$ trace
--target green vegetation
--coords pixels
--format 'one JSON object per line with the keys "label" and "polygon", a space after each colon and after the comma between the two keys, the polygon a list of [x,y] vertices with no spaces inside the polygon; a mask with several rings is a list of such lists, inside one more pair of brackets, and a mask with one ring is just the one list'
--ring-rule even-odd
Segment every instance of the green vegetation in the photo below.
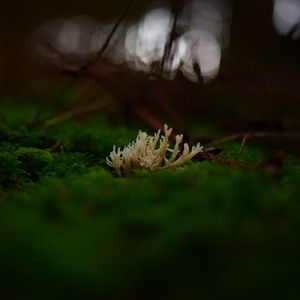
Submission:
{"label": "green vegetation", "polygon": [[[257,299],[271,298],[294,299],[299,295],[298,280],[300,213],[300,165],[296,158],[286,155],[281,166],[258,167],[270,155],[267,150],[247,145],[241,154],[240,160],[256,166],[249,169],[212,162],[194,162],[181,169],[154,173],[138,172],[127,178],[117,176],[105,163],[105,158],[111,150],[113,144],[126,145],[136,136],[138,129],[113,128],[106,120],[81,122],[68,121],[49,127],[29,130],[23,125],[35,115],[29,107],[17,109],[11,105],[1,105],[1,112],[4,117],[0,125],[0,289],[4,299],[56,299],[60,296],[69,298],[124,299]],[[233,159],[239,147],[239,143],[228,143],[220,156]]]}

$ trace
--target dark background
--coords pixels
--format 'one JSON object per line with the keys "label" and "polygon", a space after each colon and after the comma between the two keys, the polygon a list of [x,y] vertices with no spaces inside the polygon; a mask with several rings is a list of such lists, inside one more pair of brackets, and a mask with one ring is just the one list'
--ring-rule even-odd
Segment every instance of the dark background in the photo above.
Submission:
{"label": "dark background", "polygon": [[[273,10],[273,0],[260,0],[242,1],[234,0],[232,4],[231,34],[229,46],[223,51],[220,72],[218,77],[213,83],[202,86],[199,90],[199,97],[206,100],[200,101],[205,114],[218,118],[228,115],[228,119],[237,116],[247,123],[269,123],[261,126],[275,128],[280,123],[279,127],[298,129],[299,110],[300,80],[299,70],[300,60],[299,56],[300,42],[288,36],[282,37],[275,31],[272,18]],[[61,17],[65,18],[83,14],[104,22],[108,20],[117,19],[126,6],[127,0],[99,1],[31,1],[6,1],[1,5],[0,30],[0,84],[2,93],[12,93],[53,80],[60,80],[60,74],[50,75],[36,68],[34,59],[29,50],[35,46],[30,44],[31,38],[40,26],[49,20]],[[126,19],[133,20],[140,18],[148,9],[156,6],[167,5],[170,1],[136,1]],[[189,98],[189,87],[186,92]]]}

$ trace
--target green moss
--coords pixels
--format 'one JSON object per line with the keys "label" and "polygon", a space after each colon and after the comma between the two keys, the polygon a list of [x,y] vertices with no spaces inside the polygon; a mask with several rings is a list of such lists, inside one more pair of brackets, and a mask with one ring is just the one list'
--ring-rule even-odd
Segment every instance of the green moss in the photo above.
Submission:
{"label": "green moss", "polygon": [[53,162],[53,158],[51,153],[50,152],[46,150],[42,150],[34,148],[28,147],[20,147],[15,153],[17,160],[21,161],[21,166],[24,171],[29,174],[31,178],[38,178],[51,170]]}
{"label": "green moss", "polygon": [[[297,298],[298,288],[297,277],[299,258],[300,203],[298,197],[300,193],[300,165],[298,160],[291,156],[286,157],[282,168],[276,176],[259,168],[246,170],[213,162],[193,162],[180,169],[153,173],[142,171],[136,172],[126,178],[116,176],[105,164],[105,159],[114,144],[121,146],[129,143],[136,135],[138,129],[115,128],[105,121],[98,120],[84,123],[66,122],[51,127],[29,130],[21,124],[18,128],[8,124],[2,131],[5,141],[0,144],[0,241],[0,287],[6,298],[52,299],[60,297],[71,298],[150,299],[154,298],[171,299],[254,298],[258,295],[264,298]],[[246,145],[239,160],[257,165],[269,155],[268,150]],[[224,145],[223,158],[234,158],[239,148],[238,142]]]}
{"label": "green moss", "polygon": [[21,162],[16,158],[15,154],[8,151],[2,152],[0,150],[0,188],[5,189],[9,188],[17,183],[19,178],[23,178],[26,174],[24,170],[21,167]]}

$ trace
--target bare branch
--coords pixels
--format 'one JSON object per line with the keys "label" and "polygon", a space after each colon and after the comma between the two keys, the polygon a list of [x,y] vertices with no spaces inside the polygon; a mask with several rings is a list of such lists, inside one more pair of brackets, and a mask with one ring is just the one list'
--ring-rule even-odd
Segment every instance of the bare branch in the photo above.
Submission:
{"label": "bare branch", "polygon": [[172,0],[171,4],[171,8],[173,16],[173,18],[172,27],[167,41],[165,47],[161,63],[160,64],[160,75],[161,77],[165,66],[165,64],[168,59],[172,59],[171,54],[173,44],[177,36],[177,31],[179,14],[182,6],[183,4],[179,2],[176,0]]}
{"label": "bare branch", "polygon": [[133,4],[135,0],[129,0],[129,1],[125,9],[119,18],[114,25],[111,31],[103,45],[97,54],[96,58],[94,61],[80,69],[84,71],[88,68],[95,66],[99,61],[104,53],[108,47],[110,43],[112,38],[122,22],[128,13]]}

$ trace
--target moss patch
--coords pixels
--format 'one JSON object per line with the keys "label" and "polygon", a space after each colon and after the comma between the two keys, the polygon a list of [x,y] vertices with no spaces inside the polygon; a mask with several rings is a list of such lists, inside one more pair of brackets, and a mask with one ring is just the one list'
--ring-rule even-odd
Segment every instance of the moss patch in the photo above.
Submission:
{"label": "moss patch", "polygon": [[[126,145],[136,136],[138,129],[115,128],[103,120],[83,123],[65,122],[52,127],[28,130],[21,121],[2,122],[0,126],[1,139],[0,148],[0,288],[8,298],[34,298],[53,299],[59,296],[72,298],[101,297],[108,299],[185,299],[240,298],[247,299],[272,297],[294,298],[298,295],[297,266],[299,259],[300,201],[300,165],[297,159],[291,156],[286,156],[280,169],[270,173],[258,167],[248,170],[222,165],[216,162],[194,162],[181,169],[154,173],[138,172],[127,178],[119,178],[105,165],[105,159],[114,144],[121,146]],[[257,166],[270,154],[264,149],[246,146],[239,159]],[[240,145],[232,143],[224,146],[223,158],[233,158]],[[6,120],[21,120],[18,116],[9,117],[9,109]]]}

